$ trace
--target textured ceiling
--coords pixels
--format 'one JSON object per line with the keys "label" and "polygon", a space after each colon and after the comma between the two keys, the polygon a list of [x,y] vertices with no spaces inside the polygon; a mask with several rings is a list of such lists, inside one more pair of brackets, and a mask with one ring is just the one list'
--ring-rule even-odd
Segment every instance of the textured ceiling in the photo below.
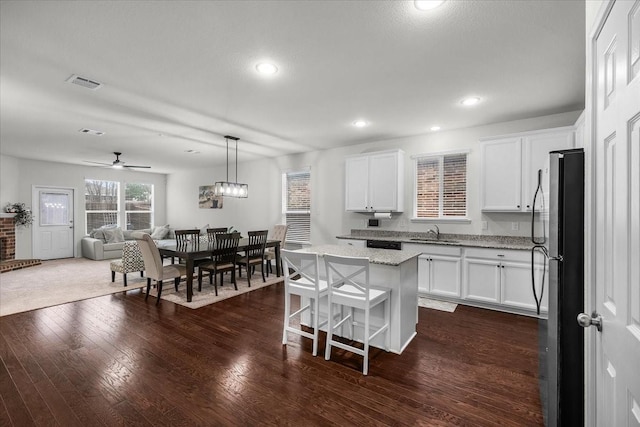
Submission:
{"label": "textured ceiling", "polygon": [[[156,1],[1,1],[0,6],[0,153],[11,156],[88,165],[84,161],[111,162],[113,151],[122,151],[125,163],[152,165],[150,171],[164,173],[225,162],[224,134],[239,136],[240,161],[426,133],[436,124],[447,130],[583,109],[584,101],[584,1],[449,1],[431,13],[417,10],[411,1]],[[103,88],[93,91],[65,82],[73,73],[103,83]],[[280,71],[268,79],[255,73],[256,62],[271,59]],[[458,103],[466,95],[479,95],[483,101],[471,109]],[[83,127],[107,133],[99,137],[77,132]],[[362,117],[371,123],[365,128],[353,128],[352,122]],[[198,155],[186,154],[185,150],[198,150]]]}

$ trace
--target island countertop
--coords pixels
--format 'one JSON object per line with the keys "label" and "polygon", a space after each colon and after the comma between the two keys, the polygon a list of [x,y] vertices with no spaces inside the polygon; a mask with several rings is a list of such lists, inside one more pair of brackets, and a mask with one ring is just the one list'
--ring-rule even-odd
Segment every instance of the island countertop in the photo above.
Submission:
{"label": "island countertop", "polygon": [[356,257],[368,257],[371,263],[385,265],[398,266],[407,261],[420,255],[420,252],[401,250],[374,249],[370,248],[361,248],[353,246],[341,245],[318,245],[300,249],[298,251],[305,252],[318,253],[321,257],[325,254]]}

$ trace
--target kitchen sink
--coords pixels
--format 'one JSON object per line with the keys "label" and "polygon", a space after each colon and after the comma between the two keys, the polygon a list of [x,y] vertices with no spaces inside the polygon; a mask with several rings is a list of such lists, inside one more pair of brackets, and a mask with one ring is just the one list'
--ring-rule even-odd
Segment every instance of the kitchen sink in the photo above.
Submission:
{"label": "kitchen sink", "polygon": [[441,239],[425,238],[410,238],[411,241],[429,242],[433,242],[438,243],[438,242],[443,243],[458,243],[458,241],[454,240]]}

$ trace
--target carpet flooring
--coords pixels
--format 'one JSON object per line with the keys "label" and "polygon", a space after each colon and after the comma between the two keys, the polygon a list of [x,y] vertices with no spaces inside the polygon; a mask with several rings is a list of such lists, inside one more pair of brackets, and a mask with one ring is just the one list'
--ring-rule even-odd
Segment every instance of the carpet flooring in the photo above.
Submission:
{"label": "carpet flooring", "polygon": [[[122,274],[116,273],[115,283],[111,282],[110,260],[96,261],[83,258],[68,258],[70,259],[46,260],[41,264],[25,269],[6,272],[0,275],[0,316],[4,316],[51,306],[142,288],[146,291],[146,278],[137,273],[128,273],[127,278],[128,286],[124,288]],[[227,298],[277,283],[282,282],[282,278],[277,278],[272,274],[264,284],[259,271],[253,275],[250,289],[244,273],[242,279],[238,279],[238,291],[234,290],[226,277],[223,286],[219,287],[218,297],[215,296],[213,286],[208,284],[208,277],[204,280],[202,293],[197,291],[197,280],[194,280],[194,296],[191,303],[186,303],[186,286],[184,281],[180,283],[178,293],[174,290],[173,281],[165,282],[162,298],[190,308],[198,308]],[[156,290],[152,288],[150,295],[156,296]]]}

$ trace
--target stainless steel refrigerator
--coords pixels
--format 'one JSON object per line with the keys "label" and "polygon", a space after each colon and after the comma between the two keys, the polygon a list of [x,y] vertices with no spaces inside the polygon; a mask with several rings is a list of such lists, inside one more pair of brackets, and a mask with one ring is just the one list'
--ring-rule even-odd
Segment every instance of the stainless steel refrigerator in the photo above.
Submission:
{"label": "stainless steel refrigerator", "polygon": [[[540,392],[546,426],[572,426],[584,424],[584,329],[577,324],[577,316],[584,311],[584,154],[582,149],[550,151],[549,171],[548,210],[540,200],[545,196],[540,184],[534,200],[532,218],[532,240],[535,245],[532,251],[532,262],[542,254],[548,266],[548,287],[544,283],[536,283],[536,275],[532,273],[532,288],[537,301],[541,301],[543,292],[548,292],[548,319],[541,319],[539,327],[540,371]],[[538,172],[539,180],[542,173]]]}

